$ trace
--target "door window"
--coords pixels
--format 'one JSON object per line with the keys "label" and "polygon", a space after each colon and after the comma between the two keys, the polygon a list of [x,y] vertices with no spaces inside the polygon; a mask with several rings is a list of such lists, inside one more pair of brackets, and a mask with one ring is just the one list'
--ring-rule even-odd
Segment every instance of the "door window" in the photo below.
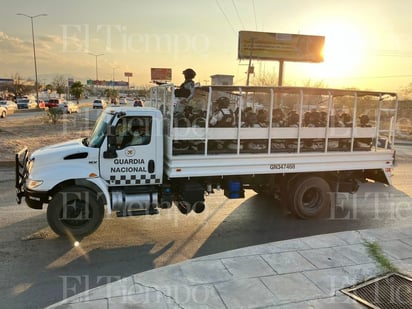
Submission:
{"label": "door window", "polygon": [[138,117],[127,117],[120,119],[116,127],[117,145],[117,149],[122,149],[126,147],[133,146],[148,145],[151,141],[152,117],[148,116],[140,116]]}

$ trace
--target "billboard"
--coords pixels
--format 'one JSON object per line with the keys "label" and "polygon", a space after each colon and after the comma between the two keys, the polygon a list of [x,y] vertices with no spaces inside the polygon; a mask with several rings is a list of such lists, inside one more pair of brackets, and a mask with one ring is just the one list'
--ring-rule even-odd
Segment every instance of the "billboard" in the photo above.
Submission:
{"label": "billboard", "polygon": [[114,81],[96,80],[87,80],[86,83],[89,86],[96,86],[109,87],[113,86],[120,87],[129,87],[129,82],[123,81]]}
{"label": "billboard", "polygon": [[279,60],[301,62],[323,62],[323,51],[325,39],[324,36],[303,35],[293,34],[275,33],[246,31],[240,31],[238,41],[238,59],[245,59],[270,60]]}
{"label": "billboard", "polygon": [[133,77],[133,73],[131,72],[124,72],[124,76],[127,77]]}
{"label": "billboard", "polygon": [[172,79],[172,69],[170,68],[151,68],[151,80],[154,81],[171,81]]}

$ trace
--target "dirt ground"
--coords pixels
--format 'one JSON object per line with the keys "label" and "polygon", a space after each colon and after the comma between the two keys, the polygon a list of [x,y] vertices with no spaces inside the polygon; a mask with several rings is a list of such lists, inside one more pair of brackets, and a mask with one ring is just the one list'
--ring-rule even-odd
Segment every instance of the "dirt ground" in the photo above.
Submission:
{"label": "dirt ground", "polygon": [[0,162],[5,161],[13,161],[15,157],[15,153],[27,146],[30,152],[44,146],[77,138],[88,136],[93,127],[94,123],[84,119],[78,114],[63,115],[62,119],[59,120],[57,124],[52,124],[45,111],[40,111],[26,116],[22,114],[24,112],[17,112],[20,114],[9,115],[8,117],[0,119]]}

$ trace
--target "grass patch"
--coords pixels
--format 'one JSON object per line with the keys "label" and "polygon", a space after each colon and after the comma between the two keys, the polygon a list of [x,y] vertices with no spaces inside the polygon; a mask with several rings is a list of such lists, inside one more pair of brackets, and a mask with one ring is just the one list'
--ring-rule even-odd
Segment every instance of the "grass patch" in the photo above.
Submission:
{"label": "grass patch", "polygon": [[389,260],[383,253],[383,252],[381,248],[377,242],[370,242],[365,240],[364,243],[367,248],[369,254],[379,265],[385,272],[397,272],[398,270]]}

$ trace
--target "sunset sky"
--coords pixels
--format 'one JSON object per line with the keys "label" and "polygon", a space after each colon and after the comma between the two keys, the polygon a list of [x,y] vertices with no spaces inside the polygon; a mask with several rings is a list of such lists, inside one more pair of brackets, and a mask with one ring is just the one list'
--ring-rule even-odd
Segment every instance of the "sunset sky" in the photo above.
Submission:
{"label": "sunset sky", "polygon": [[[131,84],[137,85],[149,84],[151,67],[173,68],[173,82],[182,83],[182,70],[191,67],[197,72],[196,80],[202,84],[209,84],[211,74],[227,74],[234,75],[235,84],[245,84],[247,61],[237,60],[238,32],[242,30],[312,35],[321,35],[326,37],[323,63],[307,63],[285,62],[284,85],[297,86],[320,82],[327,87],[353,87],[364,89],[396,91],[412,82],[412,0],[348,0],[339,2],[327,0],[290,0],[286,1],[270,0],[210,0],[206,1],[170,0],[139,1],[135,0],[102,1],[74,0],[69,1],[47,0],[28,1],[18,0],[3,0],[0,16],[0,78],[9,78],[17,73],[24,78],[34,78],[33,53],[30,18],[15,15],[20,12],[27,15],[48,14],[34,19],[34,24],[39,82],[49,83],[55,75],[63,75],[83,82],[96,77],[96,57],[89,54],[104,54],[98,57],[98,78],[104,80],[127,80],[123,72],[132,72]],[[251,77],[252,84],[259,75],[278,74],[278,65],[277,61],[253,61],[256,75]]]}

